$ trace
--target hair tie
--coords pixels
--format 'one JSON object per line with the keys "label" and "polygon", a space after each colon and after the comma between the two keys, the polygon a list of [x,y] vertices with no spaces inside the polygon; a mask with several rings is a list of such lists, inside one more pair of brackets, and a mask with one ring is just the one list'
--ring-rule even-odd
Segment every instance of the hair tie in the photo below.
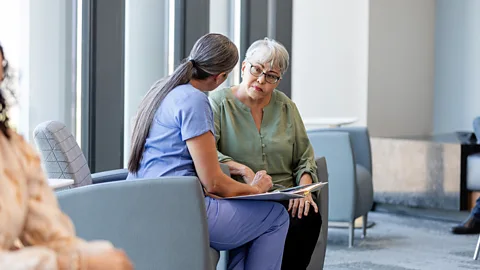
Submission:
{"label": "hair tie", "polygon": [[193,64],[191,65],[195,66],[196,62],[195,64],[195,60],[191,59],[188,60]]}

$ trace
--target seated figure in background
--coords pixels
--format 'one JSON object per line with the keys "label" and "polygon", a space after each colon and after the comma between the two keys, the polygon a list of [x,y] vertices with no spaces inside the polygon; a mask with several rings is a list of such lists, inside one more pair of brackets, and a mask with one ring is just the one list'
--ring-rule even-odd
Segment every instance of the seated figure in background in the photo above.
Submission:
{"label": "seated figure in background", "polygon": [[480,232],[480,197],[479,197],[476,202],[476,203],[469,216],[465,221],[451,229],[452,233],[457,234],[479,234]]}
{"label": "seated figure in background", "polygon": [[[480,234],[480,197],[479,197],[467,220],[456,226],[451,229],[452,233],[457,234]],[[480,117],[476,117],[473,122],[473,129],[478,143],[480,143]]]}
{"label": "seated figure in background", "polygon": [[[271,176],[274,183],[286,187],[290,187],[318,182],[316,165],[313,148],[307,136],[305,127],[295,103],[284,94],[276,89],[288,67],[289,61],[289,55],[284,46],[274,40],[266,38],[255,42],[247,49],[246,57],[241,66],[242,82],[238,85],[216,91],[209,95],[214,114],[215,130],[219,161],[228,165],[231,175],[241,182],[251,183],[254,178],[256,172],[264,170]],[[297,270],[306,269],[309,263],[317,242],[321,227],[322,219],[312,195],[309,194],[304,198],[285,201],[284,206],[290,213],[290,224],[286,240],[282,264],[282,269],[292,269]]]}

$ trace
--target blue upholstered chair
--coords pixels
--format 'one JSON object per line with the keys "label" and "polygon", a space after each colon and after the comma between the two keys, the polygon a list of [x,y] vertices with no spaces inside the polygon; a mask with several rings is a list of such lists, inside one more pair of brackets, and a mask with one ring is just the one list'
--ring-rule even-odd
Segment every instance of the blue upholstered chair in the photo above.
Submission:
{"label": "blue upholstered chair", "polygon": [[320,156],[325,157],[328,165],[329,179],[329,221],[348,223],[349,229],[349,247],[353,247],[354,235],[354,222],[356,218],[363,217],[363,232],[362,236],[365,237],[368,219],[368,213],[373,204],[372,162],[369,136],[367,128],[363,127],[341,127],[339,128],[334,128],[310,130],[306,132],[314,149],[316,157]]}
{"label": "blue upholstered chair", "polygon": [[204,199],[204,195],[199,181],[196,177],[165,177],[157,179],[150,179],[119,181],[90,185],[57,192],[58,200],[61,208],[72,220],[75,225],[78,236],[88,240],[104,239],[112,242],[115,246],[124,250],[132,260],[136,269],[190,269],[211,270],[215,269],[219,256],[217,251],[209,247],[209,237]]}

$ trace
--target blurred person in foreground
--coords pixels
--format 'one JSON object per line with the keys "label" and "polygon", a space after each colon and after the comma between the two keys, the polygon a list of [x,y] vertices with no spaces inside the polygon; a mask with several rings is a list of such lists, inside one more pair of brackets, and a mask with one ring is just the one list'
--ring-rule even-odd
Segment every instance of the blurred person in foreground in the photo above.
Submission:
{"label": "blurred person in foreground", "polygon": [[18,134],[10,128],[6,100],[4,91],[12,91],[8,89],[10,72],[8,62],[5,57],[3,48],[0,44],[0,169],[0,269],[33,270],[45,270],[68,269],[76,270],[85,269],[109,269],[128,270],[134,268],[124,252],[116,249],[108,242],[102,241],[87,242],[76,237],[74,227],[70,219],[60,209],[52,189],[48,186],[45,175],[41,167],[40,159],[35,150]]}

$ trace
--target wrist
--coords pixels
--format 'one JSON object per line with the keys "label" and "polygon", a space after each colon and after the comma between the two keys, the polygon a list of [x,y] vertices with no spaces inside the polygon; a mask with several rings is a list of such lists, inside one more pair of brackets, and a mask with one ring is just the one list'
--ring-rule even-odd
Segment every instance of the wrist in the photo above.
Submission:
{"label": "wrist", "polygon": [[254,190],[254,194],[261,194],[262,193],[259,188],[259,187],[255,185],[251,185],[251,186]]}
{"label": "wrist", "polygon": [[240,173],[242,177],[247,176],[249,169],[247,166],[243,165],[239,168]]}
{"label": "wrist", "polygon": [[308,173],[304,173],[301,177],[299,183],[301,185],[305,185],[312,184],[313,182],[311,175]]}

